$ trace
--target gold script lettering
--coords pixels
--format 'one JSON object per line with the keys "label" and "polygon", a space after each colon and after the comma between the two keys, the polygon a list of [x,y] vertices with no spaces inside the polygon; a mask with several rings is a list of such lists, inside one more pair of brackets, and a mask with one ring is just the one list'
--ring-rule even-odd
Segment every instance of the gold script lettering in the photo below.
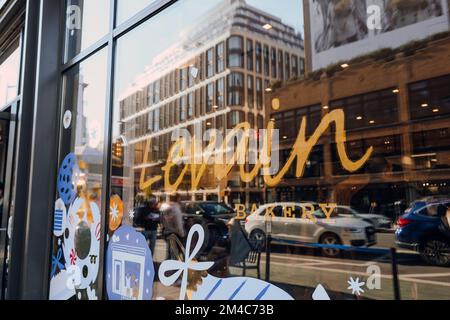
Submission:
{"label": "gold script lettering", "polygon": [[[335,141],[339,158],[344,169],[350,172],[354,172],[360,169],[370,158],[373,152],[373,147],[368,148],[364,156],[360,159],[356,161],[352,161],[347,155],[346,146],[347,139],[345,127],[345,112],[341,109],[331,111],[325,116],[313,134],[308,140],[306,136],[307,121],[306,117],[302,118],[300,129],[295,143],[293,147],[289,158],[282,169],[275,176],[264,174],[264,182],[269,187],[277,186],[282,180],[287,173],[297,158],[296,177],[300,178],[303,176],[307,161],[314,147],[334,122],[336,131],[335,134]],[[165,189],[170,192],[176,192],[183,180],[189,169],[191,170],[191,185],[192,191],[197,191],[201,179],[208,164],[209,157],[200,165],[196,165],[191,151],[191,165],[186,165],[179,176],[175,183],[171,183],[170,178],[171,169],[176,166],[175,158],[181,158],[184,156],[182,150],[187,141],[179,140],[173,146],[170,150],[166,164],[162,169],[165,173],[164,177]],[[219,182],[227,177],[237,162],[240,157],[245,156],[248,152],[248,144],[249,138],[245,133],[237,143],[237,149],[228,164],[214,164],[214,169],[215,177]],[[259,160],[250,172],[246,172],[245,165],[240,164],[240,177],[242,182],[249,182],[255,179],[259,173],[261,168],[268,170],[271,164],[267,163],[263,166]],[[222,146],[215,152],[224,153],[230,142],[236,137],[236,133],[240,130],[249,130],[250,124],[245,122],[238,125],[231,131],[227,135],[223,142]],[[161,180],[163,177],[158,175],[146,181],[145,180],[145,168],[143,168],[140,177],[140,188],[144,190],[150,187],[155,183]],[[274,126],[273,122],[269,122],[264,141],[268,153],[266,156],[270,158],[271,150],[270,141],[273,134]],[[149,139],[146,145],[144,163],[148,162],[148,154],[151,148],[151,143]],[[212,154],[215,144],[215,138],[207,147],[207,154]]]}

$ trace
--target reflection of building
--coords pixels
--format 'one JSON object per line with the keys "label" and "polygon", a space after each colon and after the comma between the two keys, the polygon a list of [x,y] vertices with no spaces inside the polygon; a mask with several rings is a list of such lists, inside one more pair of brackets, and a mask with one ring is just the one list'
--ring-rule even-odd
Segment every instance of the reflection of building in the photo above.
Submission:
{"label": "reflection of building", "polygon": [[[285,24],[278,18],[247,5],[244,0],[226,0],[216,7],[204,18],[198,22],[198,26],[186,31],[181,42],[171,47],[155,58],[144,74],[137,79],[134,86],[121,93],[120,103],[121,137],[116,143],[127,145],[136,152],[124,152],[114,160],[116,167],[112,170],[120,176],[122,169],[124,175],[135,181],[139,181],[141,170],[145,170],[148,177],[161,172],[161,163],[167,159],[168,148],[171,144],[171,135],[175,128],[187,128],[193,133],[193,124],[200,123],[204,131],[211,128],[216,128],[223,131],[245,121],[249,122],[253,127],[262,128],[265,122],[264,95],[274,83],[297,79],[304,74],[303,42],[300,34]],[[231,174],[230,179],[218,186],[210,171],[204,177],[200,185],[204,188],[193,193],[183,193],[190,198],[206,199],[207,197],[222,198],[227,195],[242,202],[251,198],[258,200],[262,193],[257,181],[248,185],[242,184],[236,175]],[[152,141],[148,161],[144,161],[148,139]],[[180,192],[190,189],[189,177]],[[163,184],[153,186],[153,190],[163,190]],[[158,194],[164,196],[164,190]],[[122,165],[123,169],[116,168]]]}
{"label": "reflection of building", "polygon": [[[269,97],[280,99],[281,110],[270,112],[270,117],[276,124],[284,141],[280,157],[285,160],[288,156],[303,116],[308,120],[307,134],[312,134],[323,116],[334,109],[343,109],[346,115],[347,151],[351,159],[356,160],[361,158],[370,146],[374,146],[374,153],[366,165],[360,170],[351,174],[342,168],[335,147],[334,127],[319,140],[310,157],[303,178],[296,179],[293,169],[280,186],[267,191],[267,200],[294,201],[315,201],[336,202],[342,205],[351,205],[364,211],[374,211],[393,216],[396,211],[396,202],[403,206],[416,199],[427,196],[448,195],[450,191],[450,130],[449,126],[450,106],[450,66],[447,62],[450,55],[450,37],[441,39],[428,42],[427,47],[416,52],[373,60],[366,60],[330,76],[323,76],[319,79],[298,81],[271,93]],[[265,107],[270,111],[270,100]]]}

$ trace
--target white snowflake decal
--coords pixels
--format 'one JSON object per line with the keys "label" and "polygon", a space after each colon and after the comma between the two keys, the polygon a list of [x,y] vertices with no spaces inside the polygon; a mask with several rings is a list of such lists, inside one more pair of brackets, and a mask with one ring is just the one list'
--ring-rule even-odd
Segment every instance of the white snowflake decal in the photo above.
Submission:
{"label": "white snowflake decal", "polygon": [[129,213],[129,217],[132,221],[134,218],[134,210],[130,210]]}
{"label": "white snowflake decal", "polygon": [[352,294],[360,296],[365,291],[361,288],[365,285],[365,282],[360,282],[359,278],[355,278],[357,279],[355,281],[351,276],[348,282],[347,280],[347,282],[350,286],[349,285],[348,290],[352,290]]}
{"label": "white snowflake decal", "polygon": [[111,217],[112,221],[116,221],[118,219],[119,213],[118,206],[116,203],[112,206],[114,207],[110,207],[111,213]]}

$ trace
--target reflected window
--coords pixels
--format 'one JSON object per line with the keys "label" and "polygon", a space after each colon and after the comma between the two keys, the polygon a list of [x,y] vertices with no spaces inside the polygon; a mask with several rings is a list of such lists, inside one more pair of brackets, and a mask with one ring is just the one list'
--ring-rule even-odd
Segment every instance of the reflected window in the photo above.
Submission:
{"label": "reflected window", "polygon": [[348,129],[357,129],[397,123],[399,121],[398,100],[398,95],[392,91],[394,89],[388,89],[382,91],[372,92],[357,96],[336,100],[331,102],[331,109],[343,109],[346,116],[346,125]]}
{"label": "reflected window", "polygon": [[225,47],[223,41],[216,46],[216,71],[217,73],[221,73],[225,69],[225,65],[224,61],[225,57]]}
{"label": "reflected window", "polygon": [[240,111],[231,111],[228,115],[228,129],[232,129],[237,125],[245,121],[245,116],[244,112]]}
{"label": "reflected window", "polygon": [[450,169],[450,128],[442,128],[440,129],[416,132],[412,133],[413,152],[412,159],[415,170],[437,170]]}
{"label": "reflected window", "polygon": [[266,45],[264,45],[263,53],[264,61],[264,75],[268,77],[269,75],[270,77],[270,54],[269,47]]}
{"label": "reflected window", "polygon": [[[214,49],[212,48],[206,52],[206,76],[207,78],[211,78],[214,74]],[[183,90],[182,88],[181,90]]]}
{"label": "reflected window", "polygon": [[277,50],[275,48],[271,48],[271,74],[272,78],[277,78]]}
{"label": "reflected window", "polygon": [[209,83],[206,88],[206,112],[210,112],[213,110],[214,102],[214,83]]}
{"label": "reflected window", "polygon": [[188,97],[184,96],[180,98],[180,102],[179,117],[180,121],[182,122],[186,120],[187,104],[187,98]]}
{"label": "reflected window", "polygon": [[299,72],[298,57],[294,55],[292,57],[292,77],[296,79],[299,75]]}
{"label": "reflected window", "polygon": [[217,108],[223,108],[225,105],[225,78],[221,78],[216,81],[216,104]]}
{"label": "reflected window", "polygon": [[285,79],[284,74],[284,68],[283,55],[283,51],[279,50],[278,51],[278,73],[279,71],[278,77],[280,80],[284,80]]}
{"label": "reflected window", "polygon": [[256,42],[255,51],[255,58],[256,66],[255,71],[258,73],[262,73],[262,47],[260,42]]}
{"label": "reflected window", "polygon": [[189,119],[193,117],[194,113],[194,103],[195,105],[194,98],[194,93],[189,93],[187,97],[187,116]]}
{"label": "reflected window", "polygon": [[263,109],[263,96],[264,96],[262,79],[260,78],[256,78],[256,105],[259,110]]}
{"label": "reflected window", "polygon": [[243,105],[244,93],[244,87],[243,74],[241,73],[231,73],[228,77],[228,86],[227,90],[228,96],[228,100],[227,105],[230,106],[241,106]]}
{"label": "reflected window", "polygon": [[228,39],[228,67],[231,68],[243,68],[243,38],[240,36],[233,36]]}
{"label": "reflected window", "polygon": [[289,80],[291,76],[290,58],[290,54],[287,52],[286,51],[284,60],[285,62],[285,80]]}
{"label": "reflected window", "polygon": [[448,115],[450,114],[450,74],[442,77],[427,80],[411,84],[409,87],[410,105],[410,113],[411,119],[415,120],[438,117]]}
{"label": "reflected window", "polygon": [[248,75],[247,78],[247,99],[248,107],[250,108],[254,108],[255,101],[254,94],[254,78],[252,75]]}
{"label": "reflected window", "polygon": [[253,40],[251,39],[247,39],[246,43],[247,43],[246,49],[247,51],[247,70],[252,71],[253,71],[254,65],[253,60],[254,62],[254,55]]}

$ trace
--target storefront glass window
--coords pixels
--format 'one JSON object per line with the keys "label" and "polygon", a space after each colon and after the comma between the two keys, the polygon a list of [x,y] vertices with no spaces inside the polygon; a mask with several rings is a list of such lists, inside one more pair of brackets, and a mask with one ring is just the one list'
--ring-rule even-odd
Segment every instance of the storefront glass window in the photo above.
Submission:
{"label": "storefront glass window", "polygon": [[[403,17],[404,11],[387,8],[383,28],[374,33],[365,27],[367,1],[325,1],[275,0],[179,0],[114,38],[114,70],[106,70],[106,47],[64,74],[64,109],[73,112],[69,128],[62,131],[60,201],[55,212],[54,261],[61,261],[67,272],[80,272],[83,281],[70,292],[57,290],[62,271],[57,263],[51,292],[53,297],[89,298],[100,295],[100,284],[105,286],[107,299],[130,300],[171,299],[301,299],[403,299],[449,298],[447,275],[450,215],[448,101],[450,67],[446,63],[450,50],[450,39],[441,33],[437,41],[432,30],[417,24],[427,21],[432,28],[448,30],[448,21],[442,26],[443,11],[437,1],[419,6]],[[100,193],[103,180],[98,177],[104,171],[103,155],[106,87],[106,71],[113,72],[111,167],[109,196]],[[397,31],[398,39],[411,39],[407,25],[429,34],[431,40],[419,34],[417,41],[427,41],[427,45],[414,43],[374,52],[388,44],[382,41]],[[105,254],[92,252],[98,232],[90,233],[97,220],[96,206],[107,213]],[[152,2],[143,1],[127,9],[119,0],[117,13],[119,24]],[[76,224],[74,229],[58,230],[64,209]],[[104,262],[103,284],[96,283],[95,257]],[[264,142],[271,143],[269,164],[262,164]],[[187,258],[197,268],[182,273]],[[399,274],[393,274],[393,262],[397,261]],[[95,136],[92,128],[99,128],[103,134]],[[103,98],[91,98],[91,90]],[[231,156],[220,159],[231,149]]]}
{"label": "storefront glass window", "polygon": [[125,21],[129,18],[136,14],[146,7],[156,2],[156,0],[135,0],[131,1],[123,0],[117,0],[117,24],[119,24]]}
{"label": "storefront glass window", "polygon": [[111,0],[67,0],[66,19],[65,61],[69,60],[92,45],[106,35],[110,26],[110,10]]}
{"label": "storefront glass window", "polygon": [[[107,79],[107,51],[103,50],[72,68],[64,74],[62,107],[63,113],[60,135],[59,166],[53,230],[53,252],[51,268],[50,299],[55,300],[75,298],[82,300],[102,299],[102,284],[98,280],[102,269],[103,256],[100,250],[102,229],[104,222],[102,211],[105,207],[102,191],[105,170],[104,153],[106,139],[105,134]],[[122,143],[116,143],[115,150],[119,155],[123,152]],[[73,286],[68,284],[73,277]]]}

